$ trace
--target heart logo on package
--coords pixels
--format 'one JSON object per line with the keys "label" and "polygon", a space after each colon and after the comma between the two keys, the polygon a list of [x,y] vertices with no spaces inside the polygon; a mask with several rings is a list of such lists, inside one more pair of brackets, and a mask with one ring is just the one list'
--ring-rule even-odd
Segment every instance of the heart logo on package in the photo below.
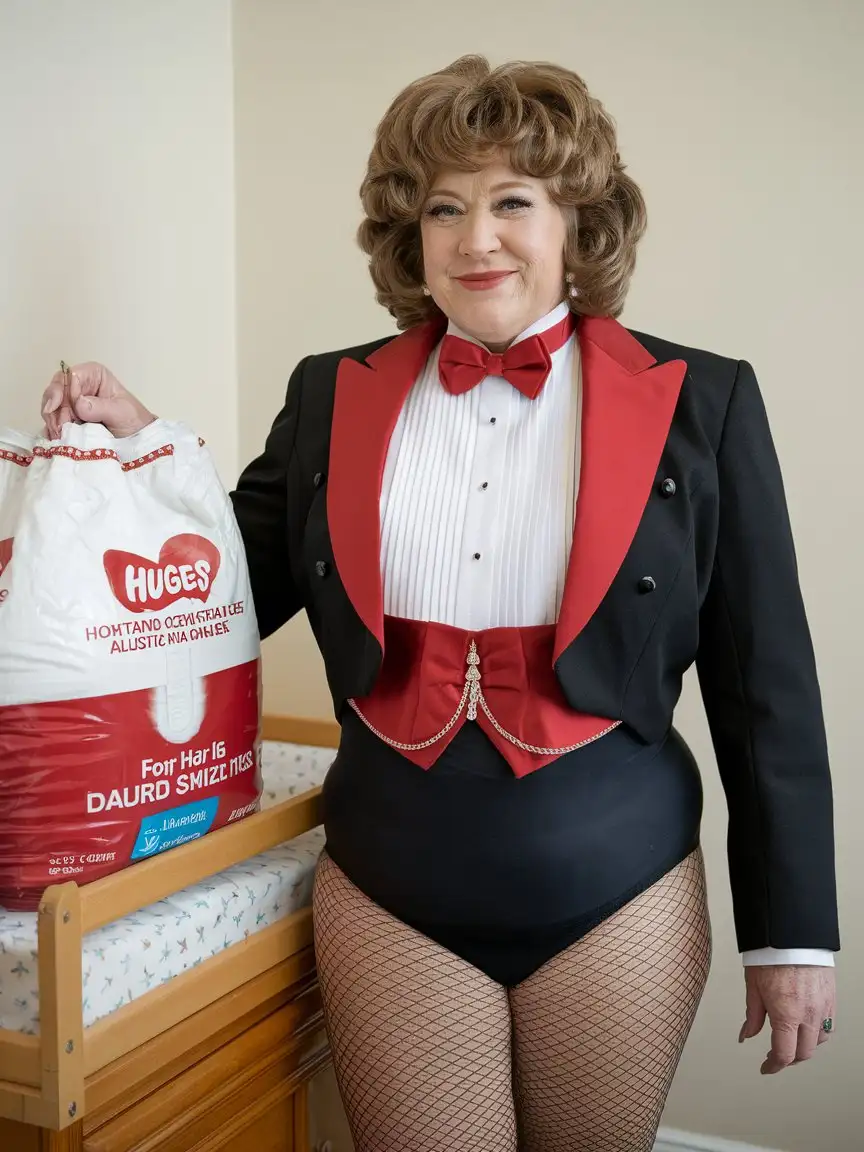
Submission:
{"label": "heart logo on package", "polygon": [[212,542],[201,536],[193,534],[181,534],[168,539],[161,548],[158,561],[153,561],[130,552],[115,550],[106,551],[103,558],[104,566],[113,594],[129,611],[136,613],[161,610],[180,600],[188,598],[207,602],[220,565],[220,554]]}
{"label": "heart logo on package", "polygon": [[12,558],[13,548],[13,538],[8,538],[0,541],[0,575],[1,577]]}

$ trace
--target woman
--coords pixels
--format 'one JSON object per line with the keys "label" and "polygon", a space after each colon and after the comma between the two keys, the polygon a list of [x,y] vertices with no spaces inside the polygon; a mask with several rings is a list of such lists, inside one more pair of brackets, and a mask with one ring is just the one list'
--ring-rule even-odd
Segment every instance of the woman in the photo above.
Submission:
{"label": "woman", "polygon": [[[316,951],[336,1069],[358,1151],[540,1150],[648,1150],[707,976],[710,946],[699,832],[702,799],[698,771],[671,720],[685,670],[695,659],[730,812],[729,854],[738,936],[746,967],[747,1009],[741,1039],[758,1034],[769,1015],[773,1034],[764,1073],[807,1059],[830,1034],[834,1009],[833,952],[837,947],[831,789],[819,692],[778,463],[751,366],[627,331],[618,322],[646,218],[641,193],[620,165],[612,122],[575,74],[552,65],[512,64],[495,70],[472,56],[413,84],[398,96],[380,124],[361,193],[366,216],[359,233],[379,296],[404,333],[392,340],[307,358],[297,368],[262,455],[245,470],[233,498],[247,553],[262,636],[305,607],[322,651],[343,741],[325,787],[327,846],[315,880]],[[67,420],[101,421],[121,436],[154,419],[105,369],[87,364],[49,386],[43,409],[50,436]]]}

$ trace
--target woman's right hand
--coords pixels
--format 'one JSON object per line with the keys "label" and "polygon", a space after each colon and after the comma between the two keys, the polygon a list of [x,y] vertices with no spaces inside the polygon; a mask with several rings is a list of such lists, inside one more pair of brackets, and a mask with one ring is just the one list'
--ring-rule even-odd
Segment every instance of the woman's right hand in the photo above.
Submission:
{"label": "woman's right hand", "polygon": [[154,421],[155,417],[132,394],[128,392],[110,371],[101,364],[89,362],[56,373],[44,393],[42,403],[42,415],[48,437],[53,440],[59,439],[63,425],[67,423],[102,423],[115,437],[124,437],[132,435]]}

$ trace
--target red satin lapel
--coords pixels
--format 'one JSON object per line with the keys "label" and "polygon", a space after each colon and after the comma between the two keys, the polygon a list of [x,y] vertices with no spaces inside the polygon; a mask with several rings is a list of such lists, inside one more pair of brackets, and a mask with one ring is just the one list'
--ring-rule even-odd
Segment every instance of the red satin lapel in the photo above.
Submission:
{"label": "red satin lapel", "polygon": [[578,326],[582,369],[582,458],[573,543],[555,641],[554,660],[574,641],[597,610],[618,572],[631,545],[651,492],[687,368],[683,360],[657,364],[651,354],[624,328],[614,320],[586,318]]}
{"label": "red satin lapel", "polygon": [[631,375],[638,374],[655,365],[656,361],[652,354],[622,325],[615,319],[608,317],[601,318],[583,317],[578,324],[579,343],[587,343],[602,351],[621,368]]}
{"label": "red satin lapel", "polygon": [[383,600],[380,566],[380,493],[388,446],[400,412],[409,391],[441,335],[442,326],[435,321],[411,329],[374,351],[364,363],[348,358],[341,359],[337,373],[331,436],[327,500],[327,515],[335,565],[348,596],[361,620],[384,649]]}

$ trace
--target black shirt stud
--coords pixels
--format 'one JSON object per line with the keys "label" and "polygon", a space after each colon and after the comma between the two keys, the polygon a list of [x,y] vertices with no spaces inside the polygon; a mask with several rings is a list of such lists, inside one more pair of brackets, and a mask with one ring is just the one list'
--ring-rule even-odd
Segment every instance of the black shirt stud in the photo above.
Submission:
{"label": "black shirt stud", "polygon": [[674,496],[677,490],[676,482],[671,477],[667,477],[662,482],[660,486],[660,491],[663,496],[667,498]]}
{"label": "black shirt stud", "polygon": [[649,593],[654,591],[657,587],[656,582],[652,576],[643,576],[638,583],[638,588],[641,593]]}
{"label": "black shirt stud", "polygon": [[315,564],[315,571],[318,576],[322,578],[326,576],[329,572],[330,568],[329,564],[323,560],[318,560]]}

